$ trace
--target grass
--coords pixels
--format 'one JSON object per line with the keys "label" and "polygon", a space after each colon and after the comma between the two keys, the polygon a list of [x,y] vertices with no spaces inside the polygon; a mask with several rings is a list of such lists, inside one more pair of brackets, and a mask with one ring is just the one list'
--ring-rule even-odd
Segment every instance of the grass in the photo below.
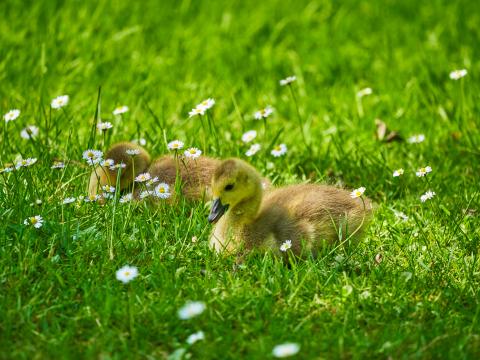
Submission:
{"label": "grass", "polygon": [[[22,116],[2,127],[0,167],[13,163],[18,156],[39,158],[36,165],[0,176],[0,230],[0,358],[48,358],[164,358],[235,359],[269,359],[275,344],[295,341],[302,346],[297,358],[476,358],[480,353],[479,187],[480,155],[479,108],[480,13],[473,1],[295,1],[209,1],[6,1],[0,3],[4,21],[0,22],[0,113],[18,107]],[[81,164],[82,152],[89,147],[105,150],[115,141],[146,138],[146,147],[154,156],[166,153],[166,142],[178,138],[214,157],[245,156],[241,136],[245,130],[257,129],[263,149],[250,160],[277,185],[307,181],[335,184],[351,188],[366,186],[368,195],[377,205],[374,219],[362,241],[287,267],[269,254],[248,257],[243,268],[233,271],[233,258],[215,256],[208,248],[208,204],[182,202],[176,206],[151,207],[141,202],[132,206],[84,204],[80,206],[61,206],[62,198],[86,194],[89,169]],[[374,137],[376,118],[380,118],[405,138],[422,132],[427,137],[423,143],[381,142]],[[215,131],[203,130],[198,118],[187,118],[191,107],[208,97],[216,98],[212,116]],[[208,307],[201,316],[187,321],[178,320],[177,311],[188,300],[203,300]],[[137,266],[141,275],[126,286],[115,279],[115,271],[127,263]],[[115,122],[105,139],[91,129],[96,118]],[[276,110],[265,127],[251,115],[269,104]],[[20,129],[33,123],[41,129],[35,141],[20,139]],[[46,224],[38,230],[22,225],[25,217],[42,214]],[[49,109],[51,98],[69,93],[69,105],[57,111]],[[280,141],[289,147],[285,157],[273,159],[268,150]],[[201,329],[207,338],[189,347],[185,342],[187,336]],[[110,114],[114,108],[125,103],[131,109],[120,121]],[[449,80],[449,71],[467,67],[469,75],[457,81]],[[291,90],[280,86],[277,81],[293,74],[298,77]],[[434,171],[425,178],[416,178],[416,169],[429,164]],[[65,170],[49,169],[55,158],[67,161]],[[425,204],[418,199],[429,188],[437,195]],[[373,94],[357,100],[356,91],[371,86]],[[406,213],[410,218],[404,222],[394,215],[393,209]],[[392,171],[402,166],[405,176],[393,179]]]}

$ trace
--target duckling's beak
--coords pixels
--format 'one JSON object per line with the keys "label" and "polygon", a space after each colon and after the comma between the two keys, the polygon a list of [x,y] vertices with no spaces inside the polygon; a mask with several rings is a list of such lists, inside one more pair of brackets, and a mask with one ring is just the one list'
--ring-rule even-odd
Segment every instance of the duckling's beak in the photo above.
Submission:
{"label": "duckling's beak", "polygon": [[223,205],[220,200],[220,198],[218,198],[213,200],[213,202],[210,213],[208,217],[208,221],[211,223],[216,223],[220,218],[226,211],[228,209],[228,205]]}

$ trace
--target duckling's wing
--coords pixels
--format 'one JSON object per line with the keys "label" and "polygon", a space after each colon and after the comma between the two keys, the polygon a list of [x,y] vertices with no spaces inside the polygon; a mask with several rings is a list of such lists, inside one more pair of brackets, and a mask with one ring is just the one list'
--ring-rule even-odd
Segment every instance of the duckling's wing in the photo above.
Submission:
{"label": "duckling's wing", "polygon": [[329,243],[338,240],[340,234],[343,239],[346,233],[352,233],[363,224],[368,216],[368,210],[359,199],[352,199],[348,191],[330,186],[309,184],[284,187],[274,191],[266,195],[265,204],[270,204],[267,206],[279,206],[283,207],[298,230],[302,239],[315,242],[326,239]]}

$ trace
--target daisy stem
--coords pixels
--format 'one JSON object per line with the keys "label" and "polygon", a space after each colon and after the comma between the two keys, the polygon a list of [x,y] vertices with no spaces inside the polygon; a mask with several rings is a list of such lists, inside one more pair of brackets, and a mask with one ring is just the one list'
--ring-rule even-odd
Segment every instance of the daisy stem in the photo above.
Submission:
{"label": "daisy stem", "polygon": [[304,127],[303,120],[300,113],[297,99],[294,90],[293,92],[293,88],[290,83],[288,86],[290,90],[291,95],[295,105],[297,116],[300,128],[300,131],[303,139],[308,148],[309,147],[304,131]]}
{"label": "daisy stem", "polygon": [[203,147],[206,151],[207,150],[206,139],[206,131],[203,119],[203,117],[204,116],[200,115],[200,120],[203,132]]}
{"label": "daisy stem", "polygon": [[220,147],[217,130],[216,131],[214,120],[212,115],[208,112],[207,113],[207,117],[209,124],[211,133],[212,133],[215,139],[217,148],[217,153],[219,153]]}
{"label": "daisy stem", "polygon": [[134,196],[135,182],[135,163],[134,159],[135,155],[133,155],[132,158],[132,181],[133,179],[132,184],[132,196]]}
{"label": "daisy stem", "polygon": [[[5,139],[6,145],[6,147],[4,148],[2,147],[5,151],[9,149],[10,149],[9,138],[7,135],[7,123],[5,120],[3,123],[3,139]],[[3,163],[2,166],[4,166]]]}
{"label": "daisy stem", "polygon": [[363,104],[362,99],[360,96],[356,96],[356,99],[357,111],[360,118],[363,118],[364,114]]}
{"label": "daisy stem", "polygon": [[[100,183],[100,177],[97,172],[97,167],[94,165],[93,160],[91,160],[93,169],[95,169],[92,171],[94,171],[97,181],[96,190],[95,194],[97,194],[99,189]],[[87,191],[88,193],[90,189],[87,189]]]}

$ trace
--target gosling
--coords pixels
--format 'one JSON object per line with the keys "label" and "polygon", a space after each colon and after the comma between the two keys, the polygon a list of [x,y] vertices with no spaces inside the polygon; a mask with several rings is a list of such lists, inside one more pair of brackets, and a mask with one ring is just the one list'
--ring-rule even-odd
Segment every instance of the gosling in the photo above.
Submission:
{"label": "gosling", "polygon": [[212,180],[213,203],[208,219],[210,223],[215,223],[210,238],[210,247],[217,251],[241,256],[251,250],[271,251],[281,255],[280,247],[289,240],[291,245],[290,251],[297,256],[304,257],[311,253],[315,257],[323,246],[359,236],[371,216],[371,205],[368,199],[352,198],[348,191],[330,186],[310,184],[292,185],[264,192],[262,188],[261,178],[257,170],[242,160],[233,158],[223,161],[214,172]]}
{"label": "gosling", "polygon": [[[181,184],[181,190],[184,197],[189,200],[198,200],[211,197],[209,189],[213,172],[216,167],[220,164],[219,160],[203,156],[196,159],[180,158],[175,159],[173,156],[162,156],[152,161],[150,156],[146,150],[139,145],[129,142],[123,142],[113,145],[106,153],[104,158],[113,160],[114,166],[97,166],[92,172],[90,176],[89,187],[89,195],[94,196],[106,185],[115,186],[117,182],[117,176],[119,176],[119,190],[125,190],[131,187],[135,177],[142,173],[148,172],[152,178],[158,177],[158,183],[166,183],[173,187],[177,179],[177,173]],[[139,154],[133,156],[126,154],[127,150],[135,151]],[[124,164],[122,169],[118,166]],[[138,190],[135,195],[138,196]]]}

